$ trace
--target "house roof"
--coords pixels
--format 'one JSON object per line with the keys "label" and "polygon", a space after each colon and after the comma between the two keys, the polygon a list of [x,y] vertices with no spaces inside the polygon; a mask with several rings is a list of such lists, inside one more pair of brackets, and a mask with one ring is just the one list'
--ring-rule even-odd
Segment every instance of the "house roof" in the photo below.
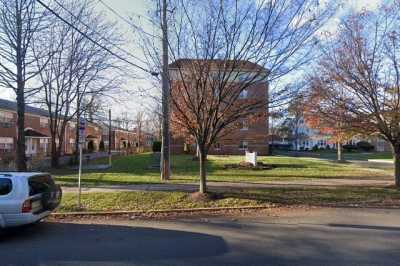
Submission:
{"label": "house roof", "polygon": [[26,130],[25,131],[25,137],[31,137],[44,138],[48,138],[50,137],[46,135],[32,129],[28,129]]}
{"label": "house roof", "polygon": [[[30,106],[29,105],[25,105],[25,113],[30,114],[47,117],[50,117],[48,111],[44,109],[39,108]],[[0,109],[3,109],[17,112],[17,102],[11,101],[5,99],[1,99],[0,97]],[[96,126],[101,127],[101,124],[94,122],[90,122],[88,121],[86,122]],[[76,122],[76,119],[73,119],[69,122]],[[59,117],[62,118],[63,116]]]}
{"label": "house roof", "polygon": [[[31,114],[48,117],[49,115],[47,110],[42,109],[26,105],[25,108],[25,112]],[[16,102],[3,99],[0,99],[0,109],[4,109],[13,111],[17,111],[17,104]]]}
{"label": "house roof", "polygon": [[267,70],[263,67],[255,63],[249,61],[241,60],[237,61],[233,60],[211,59],[192,59],[182,58],[184,59],[179,59],[169,65],[169,68],[180,68],[194,64],[209,63],[215,66],[216,68],[221,67],[230,67],[234,65],[232,64],[237,64],[236,68],[243,70],[252,70],[265,71]]}

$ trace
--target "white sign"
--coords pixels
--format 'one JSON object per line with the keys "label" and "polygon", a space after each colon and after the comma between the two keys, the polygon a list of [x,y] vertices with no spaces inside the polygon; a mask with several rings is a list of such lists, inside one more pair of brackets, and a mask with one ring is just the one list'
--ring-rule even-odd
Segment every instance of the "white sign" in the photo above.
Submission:
{"label": "white sign", "polygon": [[0,137],[0,143],[3,144],[13,144],[14,140],[12,137]]}
{"label": "white sign", "polygon": [[258,165],[257,164],[257,153],[255,152],[250,152],[246,151],[246,156],[245,154],[246,159],[245,157],[246,162],[250,163],[254,166]]}

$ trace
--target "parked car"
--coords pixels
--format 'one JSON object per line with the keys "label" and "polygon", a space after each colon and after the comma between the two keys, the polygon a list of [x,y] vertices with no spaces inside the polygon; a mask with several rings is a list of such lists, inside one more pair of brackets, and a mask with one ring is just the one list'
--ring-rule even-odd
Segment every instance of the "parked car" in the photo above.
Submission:
{"label": "parked car", "polygon": [[11,227],[33,223],[37,222],[46,217],[60,204],[62,193],[60,186],[56,185],[51,175],[47,173],[21,172],[0,172],[0,228]]}

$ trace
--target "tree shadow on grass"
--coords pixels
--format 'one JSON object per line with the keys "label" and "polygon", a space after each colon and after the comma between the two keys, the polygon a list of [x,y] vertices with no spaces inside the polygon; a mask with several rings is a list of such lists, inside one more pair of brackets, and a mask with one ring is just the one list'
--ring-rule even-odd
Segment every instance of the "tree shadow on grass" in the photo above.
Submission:
{"label": "tree shadow on grass", "polygon": [[255,200],[261,203],[295,204],[307,204],[319,206],[332,205],[337,205],[335,204],[350,206],[381,203],[381,202],[389,197],[395,199],[400,198],[400,194],[398,190],[372,187],[335,187],[312,187],[314,188],[307,187],[303,188],[287,187],[285,188],[279,187],[273,188],[260,188],[254,189],[250,188],[246,189],[233,189],[222,193],[223,197],[227,197],[251,200]]}
{"label": "tree shadow on grass", "polygon": [[[34,226],[27,226],[8,230],[2,233],[0,240],[0,248],[2,265],[48,265],[57,262],[71,262],[82,264],[93,262],[114,263],[123,262],[127,263],[156,261],[192,258],[200,258],[221,255],[229,251],[227,245],[221,237],[208,234],[173,230],[113,225],[58,223],[49,223],[45,222]],[[23,256],[16,256],[15,250],[22,250]]]}

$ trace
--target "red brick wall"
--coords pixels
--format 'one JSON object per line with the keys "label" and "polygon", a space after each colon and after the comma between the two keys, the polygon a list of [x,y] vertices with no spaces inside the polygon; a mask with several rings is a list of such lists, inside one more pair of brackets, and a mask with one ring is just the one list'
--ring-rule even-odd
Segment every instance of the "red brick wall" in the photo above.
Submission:
{"label": "red brick wall", "polygon": [[[250,122],[247,130],[237,129],[234,130],[224,137],[217,140],[216,143],[219,143],[220,149],[212,148],[209,152],[209,154],[219,154],[223,155],[232,154],[245,154],[245,150],[239,148],[240,142],[243,141],[248,141],[248,150],[255,151],[260,155],[267,155],[269,151],[268,142],[268,126],[267,101],[268,87],[266,83],[259,83],[248,88],[248,95],[247,99],[238,99],[238,101],[248,101],[252,99],[265,99],[266,105],[265,110],[260,110],[258,111],[264,115],[264,118],[252,123]],[[172,132],[171,145],[171,152],[177,154],[184,153],[185,140],[190,138],[183,136],[178,137],[178,132]],[[195,153],[195,148],[192,143],[188,142],[187,148],[189,148],[189,153]],[[172,89],[176,88],[173,82]]]}
{"label": "red brick wall", "polygon": [[[76,122],[72,121],[67,124],[64,140],[63,143],[63,147],[62,154],[73,154],[75,150],[76,128]],[[46,127],[42,127],[40,123],[40,116],[29,114],[25,114],[25,128],[30,128],[47,136],[51,137],[49,126],[49,118],[43,116],[42,119],[47,119],[48,123]],[[5,110],[1,110],[4,111],[13,113],[13,126],[9,128],[5,128],[0,125],[0,137],[11,137],[14,139],[14,143],[13,148],[14,148],[13,155],[15,155],[16,150],[17,132],[16,123],[17,119],[17,115],[15,111]],[[99,145],[102,135],[102,131],[101,127],[97,125],[92,123],[88,123],[85,132],[86,136],[90,135],[95,136],[95,150],[98,150]],[[44,151],[40,147],[39,140],[35,140],[38,146],[38,152],[45,156]],[[51,140],[49,139],[48,154],[51,150]],[[70,143],[72,139],[73,143]]]}

